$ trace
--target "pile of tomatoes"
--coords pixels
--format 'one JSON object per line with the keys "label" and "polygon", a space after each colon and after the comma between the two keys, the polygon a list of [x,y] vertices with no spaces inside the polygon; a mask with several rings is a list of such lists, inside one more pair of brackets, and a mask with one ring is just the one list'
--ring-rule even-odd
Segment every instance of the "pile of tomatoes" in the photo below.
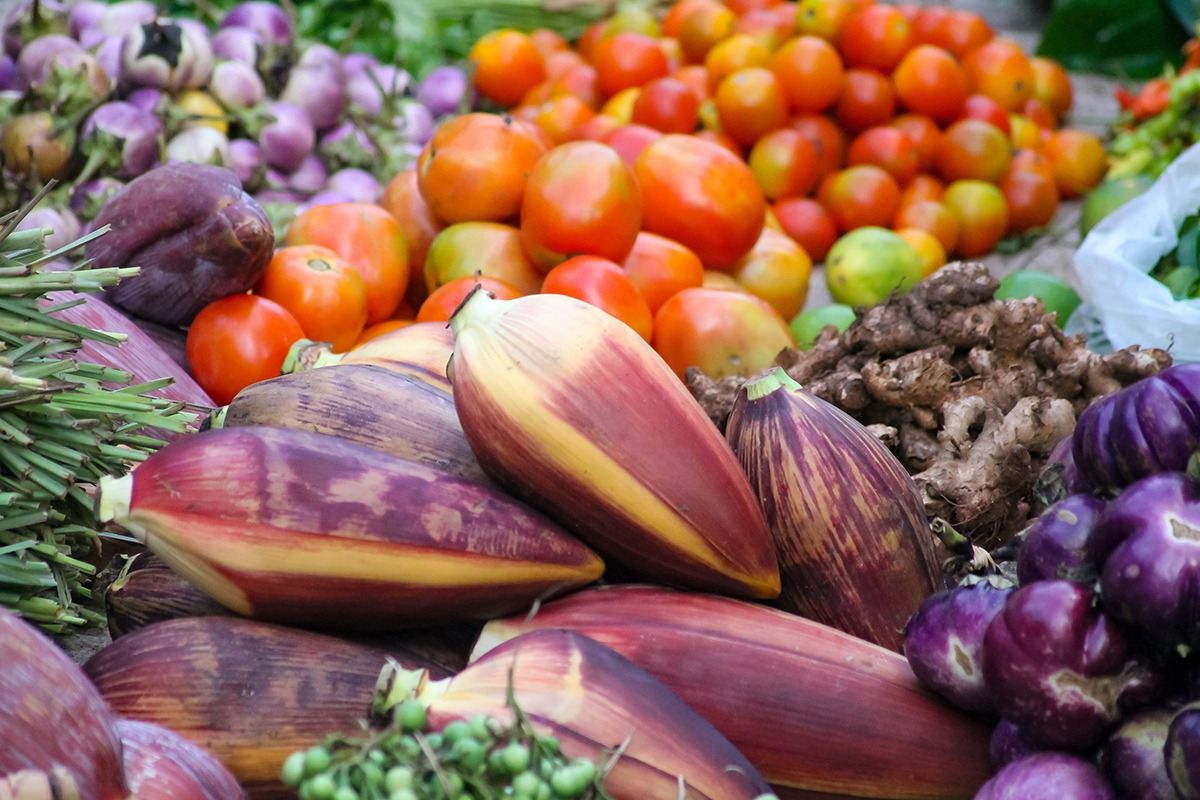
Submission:
{"label": "pile of tomatoes", "polygon": [[377,208],[348,204],[314,207],[297,219],[256,295],[302,306],[288,280],[267,280],[297,262],[300,287],[319,279],[343,287],[327,292],[355,310],[292,311],[305,337],[334,341],[336,350],[412,321],[445,320],[477,281],[505,299],[539,291],[569,294],[600,306],[637,330],[681,374],[692,364],[712,376],[754,373],[792,342],[787,323],[805,306],[812,269],[841,235],[868,225],[894,229],[918,252],[926,275],[951,258],[983,256],[1008,235],[1037,231],[1052,220],[1061,198],[1080,196],[1101,182],[1107,165],[1101,140],[1087,131],[1061,126],[1072,105],[1072,85],[1060,64],[1026,54],[973,12],[862,0],[679,0],[659,17],[638,6],[623,7],[572,44],[550,31],[494,30],[470,51],[476,91],[497,113],[473,111],[442,123],[413,166],[393,178]]}

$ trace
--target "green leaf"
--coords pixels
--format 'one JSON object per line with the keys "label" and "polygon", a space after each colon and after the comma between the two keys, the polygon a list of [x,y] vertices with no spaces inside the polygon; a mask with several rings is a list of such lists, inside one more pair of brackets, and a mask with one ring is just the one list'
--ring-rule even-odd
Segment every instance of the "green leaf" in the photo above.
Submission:
{"label": "green leaf", "polygon": [[1191,0],[1056,0],[1036,50],[1037,54],[1057,60],[1070,71],[1099,73],[1141,80],[1159,76],[1167,64],[1178,66],[1182,60],[1181,47],[1195,29],[1196,11]]}

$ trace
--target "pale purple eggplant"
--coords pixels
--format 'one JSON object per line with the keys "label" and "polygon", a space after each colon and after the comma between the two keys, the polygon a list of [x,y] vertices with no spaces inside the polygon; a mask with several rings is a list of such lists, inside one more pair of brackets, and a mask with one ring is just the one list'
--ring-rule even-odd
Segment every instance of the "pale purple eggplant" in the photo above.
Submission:
{"label": "pale purple eggplant", "polygon": [[21,84],[15,60],[11,57],[7,55],[0,55],[0,91],[15,91],[21,89]]}
{"label": "pale purple eggplant", "polygon": [[1017,573],[1019,584],[1025,585],[1041,580],[1066,579],[1089,584],[1096,579],[1098,572],[1096,562],[1087,554],[1088,540],[1099,516],[1105,507],[1105,501],[1093,495],[1076,494],[1059,501],[1036,518],[1021,535],[1017,559]]}
{"label": "pale purple eggplant", "polygon": [[375,176],[366,170],[354,168],[343,168],[329,175],[327,186],[330,191],[340,193],[350,198],[352,202],[373,203],[377,202],[382,192],[382,188]]}
{"label": "pale purple eggplant", "polygon": [[107,37],[94,48],[93,53],[100,67],[109,78],[112,86],[116,86],[121,83],[122,51],[123,47],[122,40],[112,37]]}
{"label": "pale purple eggplant", "polygon": [[297,216],[310,208],[321,205],[329,205],[348,202],[359,202],[354,200],[348,195],[343,192],[331,190],[326,190],[314,194],[306,199],[296,207],[295,212]]}
{"label": "pale purple eggplant", "polygon": [[258,134],[258,140],[268,164],[286,172],[290,172],[298,168],[306,156],[313,152],[315,143],[315,131],[310,120],[303,110],[291,104],[280,102],[273,102],[267,109],[268,122],[262,126]]}
{"label": "pale purple eggplant", "polygon": [[67,35],[79,41],[83,32],[89,30],[98,30],[107,9],[109,5],[99,0],[81,0],[72,5],[68,13],[67,26]]}
{"label": "pale purple eggplant", "polygon": [[157,117],[128,102],[114,101],[99,106],[84,123],[79,148],[88,159],[77,180],[90,180],[99,170],[121,179],[134,178],[150,169],[158,161],[160,139],[163,134],[163,126]]}
{"label": "pale purple eggplant", "polygon": [[372,115],[381,115],[387,103],[393,102],[402,96],[408,88],[411,81],[411,75],[400,67],[386,64],[367,64],[362,71],[350,75],[346,81],[345,92],[349,104],[353,109]]}
{"label": "pale purple eggplant", "polygon": [[147,113],[158,115],[169,101],[168,95],[159,89],[151,87],[141,87],[128,92],[123,100]]}
{"label": "pale purple eggplant", "polygon": [[311,195],[325,188],[328,180],[328,174],[326,168],[318,157],[310,154],[303,159],[299,167],[287,176],[287,187],[302,194]]}
{"label": "pale purple eggplant", "polygon": [[348,119],[323,135],[317,147],[317,152],[325,163],[334,169],[349,167],[367,169],[373,166],[378,158],[378,150],[365,132]]}
{"label": "pale purple eggplant", "polygon": [[278,4],[261,0],[250,0],[230,8],[222,18],[219,24],[220,28],[238,26],[248,28],[256,32],[269,47],[276,48],[286,48],[291,46],[294,34],[292,24],[286,13]]}
{"label": "pale purple eggplant", "polygon": [[375,57],[367,53],[353,52],[345,55],[342,59],[342,64],[347,78],[360,73],[370,67],[378,66],[379,62]]}
{"label": "pale purple eggplant", "polygon": [[982,670],[982,652],[984,635],[990,623],[1003,607],[1014,590],[1010,585],[1002,587],[985,580],[938,592],[925,600],[907,622],[904,632],[904,652],[914,673],[922,684],[956,706],[968,711],[985,713],[994,711],[994,705],[984,682]]}
{"label": "pale purple eggplant", "polygon": [[1148,639],[1164,647],[1200,647],[1200,484],[1182,471],[1149,476],[1128,486],[1110,503],[1097,522],[1089,542],[1089,554],[1101,567],[1100,590],[1107,610],[1117,618],[1133,626]]}
{"label": "pale purple eggplant", "polygon": [[16,59],[16,66],[21,88],[23,89],[44,81],[49,73],[51,62],[63,53],[81,53],[86,51],[79,42],[64,34],[49,34],[33,40],[24,45]]}
{"label": "pale purple eggplant", "polygon": [[114,85],[109,73],[104,69],[96,55],[84,50],[62,50],[49,58],[43,65],[45,74],[31,79],[28,99],[34,107],[54,109],[57,118],[80,116],[109,97]]}
{"label": "pale purple eggplant", "polygon": [[1048,751],[1029,755],[1010,762],[981,787],[973,800],[1116,800],[1116,796],[1104,775],[1094,763],[1069,753]]}
{"label": "pale purple eggplant", "polygon": [[996,724],[993,730],[989,745],[989,757],[993,771],[998,771],[1012,761],[1037,752],[1043,752],[1045,748],[1028,737],[1020,726],[1010,720],[1000,719]]}
{"label": "pale purple eggplant", "polygon": [[127,312],[169,325],[186,325],[208,302],[252,289],[272,256],[275,233],[261,206],[245,192],[233,171],[205,165],[185,163],[161,166],[133,180],[109,201],[96,219],[96,225],[111,224],[112,231],[88,243],[85,252],[97,267],[139,265],[142,272],[107,289],[109,299]]}
{"label": "pale purple eggplant", "polygon": [[405,138],[410,142],[422,145],[429,141],[432,137],[436,126],[436,122],[432,113],[426,106],[414,100],[405,100],[399,104],[399,114],[393,119],[393,126],[404,134]]}
{"label": "pale purple eggplant", "polygon": [[17,225],[16,230],[26,230],[40,228],[49,228],[53,232],[45,237],[45,244],[48,251],[52,251],[69,244],[79,237],[81,225],[77,217],[71,210],[63,208],[53,208],[49,206],[36,208],[27,214]]}
{"label": "pale purple eggplant", "polygon": [[470,80],[462,68],[452,65],[443,65],[434,68],[420,81],[414,95],[418,101],[428,108],[431,113],[437,117],[456,112],[470,99],[471,89]]}
{"label": "pale purple eggplant", "polygon": [[227,165],[238,177],[246,190],[253,192],[263,185],[267,168],[265,158],[258,143],[246,138],[239,138],[229,141],[229,151],[230,161]]}
{"label": "pale purple eggplant", "polygon": [[1171,783],[1181,800],[1200,800],[1200,703],[1186,706],[1175,713],[1169,724],[1166,742],[1164,746],[1164,754]]}
{"label": "pale purple eggplant", "polygon": [[230,26],[216,30],[211,39],[214,58],[237,61],[256,69],[264,56],[264,48],[262,37],[252,29],[241,26]]}
{"label": "pale purple eggplant", "polygon": [[228,138],[222,133],[208,126],[196,126],[179,132],[168,141],[165,148],[166,162],[170,164],[187,163],[203,164],[226,168],[231,160]]}
{"label": "pale purple eggplant", "polygon": [[135,27],[124,37],[122,49],[122,76],[129,87],[148,86],[174,92],[186,88],[197,88],[206,85],[213,69],[213,54],[207,35],[182,22],[163,19],[154,21]]}
{"label": "pale purple eggplant", "polygon": [[215,65],[207,90],[222,106],[231,111],[243,111],[259,105],[267,94],[261,77],[253,66],[238,60],[220,60]]}
{"label": "pale purple eggplant", "polygon": [[298,107],[307,115],[315,131],[324,131],[336,125],[344,115],[347,103],[344,87],[346,78],[338,54],[328,45],[313,44],[309,46],[292,69],[279,97],[281,101]]}
{"label": "pale purple eggplant", "polygon": [[154,3],[147,0],[126,0],[109,5],[98,24],[99,28],[108,35],[116,37],[124,37],[137,27],[154,21],[158,15],[158,11]]}
{"label": "pale purple eggplant", "polygon": [[208,750],[166,727],[138,720],[119,718],[114,725],[121,741],[124,769],[129,786],[137,800],[240,800],[244,793],[236,777]]}
{"label": "pale purple eggplant", "polygon": [[984,638],[983,669],[985,684],[1000,715],[1021,725],[1031,738],[1050,748],[1081,749],[1095,745],[1121,717],[1153,701],[1161,682],[1158,671],[1143,654],[1135,652],[1119,623],[1099,607],[1097,595],[1091,588],[1069,580],[1047,580],[1019,587],[989,626]]}
{"label": "pale purple eggplant", "polygon": [[1176,796],[1168,776],[1164,751],[1168,727],[1174,712],[1165,708],[1151,708],[1132,715],[1126,719],[1108,736],[1101,750],[1101,763],[1118,797],[1122,800],[1175,800]]}
{"label": "pale purple eggplant", "polygon": [[1072,438],[1073,459],[1082,477],[1091,485],[1098,488],[1120,488],[1155,473],[1185,470],[1189,458],[1200,446],[1200,363],[1181,363],[1132,384],[1095,402],[1081,413]]}
{"label": "pale purple eggplant", "polygon": [[109,176],[102,176],[81,183],[74,188],[70,196],[69,207],[81,219],[90,221],[98,214],[105,203],[118,191],[124,186],[125,182]]}

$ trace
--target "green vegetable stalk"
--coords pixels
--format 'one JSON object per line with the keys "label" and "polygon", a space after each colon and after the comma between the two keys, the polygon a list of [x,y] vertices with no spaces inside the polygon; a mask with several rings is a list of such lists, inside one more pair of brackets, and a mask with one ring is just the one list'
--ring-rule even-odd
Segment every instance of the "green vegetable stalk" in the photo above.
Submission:
{"label": "green vegetable stalk", "polygon": [[15,230],[18,223],[46,193],[45,189],[28,206],[0,218],[0,604],[54,633],[72,626],[101,622],[103,617],[90,601],[89,579],[95,572],[95,558],[101,538],[114,535],[98,531],[90,490],[103,475],[123,473],[166,442],[148,434],[147,428],[181,433],[196,418],[179,403],[146,395],[168,383],[169,379],[133,385],[130,374],[73,358],[86,338],[118,345],[125,336],[93,330],[57,319],[48,312],[75,304],[46,305],[45,296],[55,290],[98,291],[138,272],[136,268],[88,269],[84,262],[67,271],[48,271],[45,266],[105,232],[100,230],[57,251],[48,252],[44,243],[50,229]]}

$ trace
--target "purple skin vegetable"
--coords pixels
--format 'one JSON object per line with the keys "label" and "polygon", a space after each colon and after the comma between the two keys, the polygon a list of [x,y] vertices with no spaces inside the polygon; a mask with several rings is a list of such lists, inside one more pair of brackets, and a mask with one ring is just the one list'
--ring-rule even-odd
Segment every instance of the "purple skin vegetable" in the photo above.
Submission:
{"label": "purple skin vegetable", "polygon": [[158,12],[155,4],[146,0],[127,0],[123,2],[113,3],[107,7],[98,24],[99,28],[106,34],[116,37],[123,37],[136,27],[152,22],[157,18]]}
{"label": "purple skin vegetable", "polygon": [[297,64],[293,67],[279,99],[303,110],[316,131],[324,131],[335,125],[342,119],[347,103],[343,87],[345,79],[340,56],[331,48],[325,45],[311,45],[305,50]]}
{"label": "purple skin vegetable", "polygon": [[213,66],[213,53],[206,35],[191,26],[163,19],[156,20],[134,28],[124,38],[121,67],[123,80],[132,87],[147,86],[175,92],[185,88],[203,86],[208,82]]}
{"label": "purple skin vegetable", "polygon": [[382,188],[377,180],[371,173],[361,169],[351,168],[344,168],[330,175],[328,181],[328,190],[348,196],[353,202],[372,203],[377,202],[382,192]]}
{"label": "purple skin vegetable", "polygon": [[291,46],[293,39],[293,29],[288,16],[278,4],[261,0],[251,0],[232,7],[221,20],[219,27],[241,26],[255,31],[267,45],[273,48],[285,48]]}
{"label": "purple skin vegetable", "polygon": [[398,67],[391,65],[368,65],[364,70],[349,76],[345,85],[345,92],[349,105],[354,108],[373,115],[381,114],[387,101],[401,96],[407,88],[411,80],[410,74]]}
{"label": "purple skin vegetable", "polygon": [[1200,363],[1184,363],[1175,365],[1155,375],[1144,378],[1096,401],[1081,413],[1071,438],[1074,463],[1084,480],[1098,488],[1120,488],[1144,477],[1161,472],[1185,470],[1189,457],[1200,447]]}
{"label": "purple skin vegetable", "polygon": [[126,179],[136,177],[149,169],[157,162],[159,154],[159,140],[164,128],[155,116],[127,102],[113,101],[99,106],[84,123],[81,149],[88,159],[77,180],[81,182],[89,180],[99,170],[103,169],[118,178]]}
{"label": "purple skin vegetable", "polygon": [[416,99],[428,108],[436,118],[457,111],[470,91],[470,83],[464,69],[451,65],[443,65],[433,69],[421,80],[415,93]]}
{"label": "purple skin vegetable", "polygon": [[1047,580],[1024,586],[1012,594],[985,634],[982,659],[985,684],[1000,715],[1020,725],[1032,739],[1049,748],[1078,750],[1097,744],[1110,727],[1124,715],[1154,700],[1160,684],[1160,675],[1141,654],[1134,653],[1116,620],[1099,608],[1098,599],[1091,588],[1068,580]]}
{"label": "purple skin vegetable", "polygon": [[229,151],[229,143],[225,135],[210,127],[201,126],[184,130],[175,135],[166,145],[166,158],[168,164],[189,163],[202,164],[223,167],[227,166],[231,158]]}
{"label": "purple skin vegetable", "polygon": [[1096,565],[1087,553],[1087,543],[1095,524],[1106,504],[1102,499],[1089,494],[1076,494],[1068,497],[1053,505],[1034,520],[1021,536],[1021,542],[1017,558],[1017,574],[1019,583],[1023,586],[1037,581],[1062,578],[1088,584],[1095,580],[1098,571]]}
{"label": "purple skin vegetable", "polygon": [[1096,524],[1089,542],[1089,555],[1101,565],[1100,592],[1109,614],[1133,626],[1150,641],[1169,649],[1183,644],[1193,649],[1200,646],[1200,484],[1183,472],[1170,472],[1147,477],[1126,487],[1108,506]]}
{"label": "purple skin vegetable", "polygon": [[17,69],[16,62],[9,56],[0,54],[0,91],[15,91],[20,89],[21,84]]}
{"label": "purple skin vegetable", "polygon": [[35,208],[23,218],[16,226],[16,230],[27,230],[39,228],[50,228],[53,232],[46,236],[45,243],[47,251],[52,251],[69,244],[79,237],[81,227],[80,222],[74,213],[68,209]]}
{"label": "purple skin vegetable", "polygon": [[305,112],[297,107],[283,102],[274,102],[267,111],[272,118],[261,130],[258,139],[268,164],[289,173],[298,168],[305,158],[313,152],[315,141],[315,131]]}
{"label": "purple skin vegetable", "polygon": [[1041,752],[1022,757],[1007,764],[982,786],[973,800],[1117,800],[1113,790],[1100,770],[1092,763],[1078,756],[1061,752]]}
{"label": "purple skin vegetable", "polygon": [[1019,725],[1008,720],[1000,719],[993,730],[989,746],[989,757],[993,771],[997,771],[1016,759],[1038,752],[1045,751],[1042,747],[1028,738]]}
{"label": "purple skin vegetable", "polygon": [[238,138],[229,142],[229,149],[230,161],[227,166],[234,171],[245,188],[250,192],[262,185],[266,174],[266,161],[258,144],[250,139]]}
{"label": "purple skin vegetable", "polygon": [[311,195],[325,188],[328,178],[327,172],[320,159],[313,155],[309,155],[302,161],[300,166],[287,177],[287,188],[307,195]]}
{"label": "purple skin vegetable", "polygon": [[68,14],[67,34],[78,41],[85,30],[98,29],[107,8],[107,4],[98,0],[82,0],[73,5]]}
{"label": "purple skin vegetable", "polygon": [[436,127],[436,121],[428,108],[416,101],[408,101],[400,104],[400,113],[394,121],[394,125],[403,132],[409,142],[424,145],[432,136]]}
{"label": "purple skin vegetable", "polygon": [[258,105],[262,102],[266,94],[263,82],[254,67],[238,60],[221,60],[215,65],[208,87],[209,93],[225,108],[232,111],[242,111]]}
{"label": "purple skin vegetable", "polygon": [[1173,712],[1165,708],[1153,708],[1138,712],[1123,720],[1104,742],[1101,753],[1101,763],[1117,795],[1123,800],[1173,800],[1174,794],[1167,771],[1164,750],[1168,728]]}
{"label": "purple skin vegetable", "polygon": [[1183,707],[1176,712],[1170,721],[1164,751],[1164,755],[1170,780],[1180,800],[1200,800],[1200,702]]}
{"label": "purple skin vegetable", "polygon": [[16,59],[17,75],[22,89],[44,81],[50,69],[50,64],[56,57],[66,53],[85,53],[83,47],[75,40],[63,34],[49,34],[35,39],[24,46]]}
{"label": "purple skin vegetable", "polygon": [[1014,590],[1010,587],[999,588],[986,580],[941,591],[927,598],[909,619],[904,630],[904,652],[915,675],[922,684],[959,708],[969,711],[986,713],[994,711],[994,704],[984,683],[982,668],[982,652],[984,636],[990,623],[1001,610]]}
{"label": "purple skin vegetable", "polygon": [[263,54],[263,45],[261,37],[252,29],[240,26],[232,26],[222,28],[215,32],[211,39],[212,50],[215,58],[236,61],[240,62],[252,68],[257,68]]}

